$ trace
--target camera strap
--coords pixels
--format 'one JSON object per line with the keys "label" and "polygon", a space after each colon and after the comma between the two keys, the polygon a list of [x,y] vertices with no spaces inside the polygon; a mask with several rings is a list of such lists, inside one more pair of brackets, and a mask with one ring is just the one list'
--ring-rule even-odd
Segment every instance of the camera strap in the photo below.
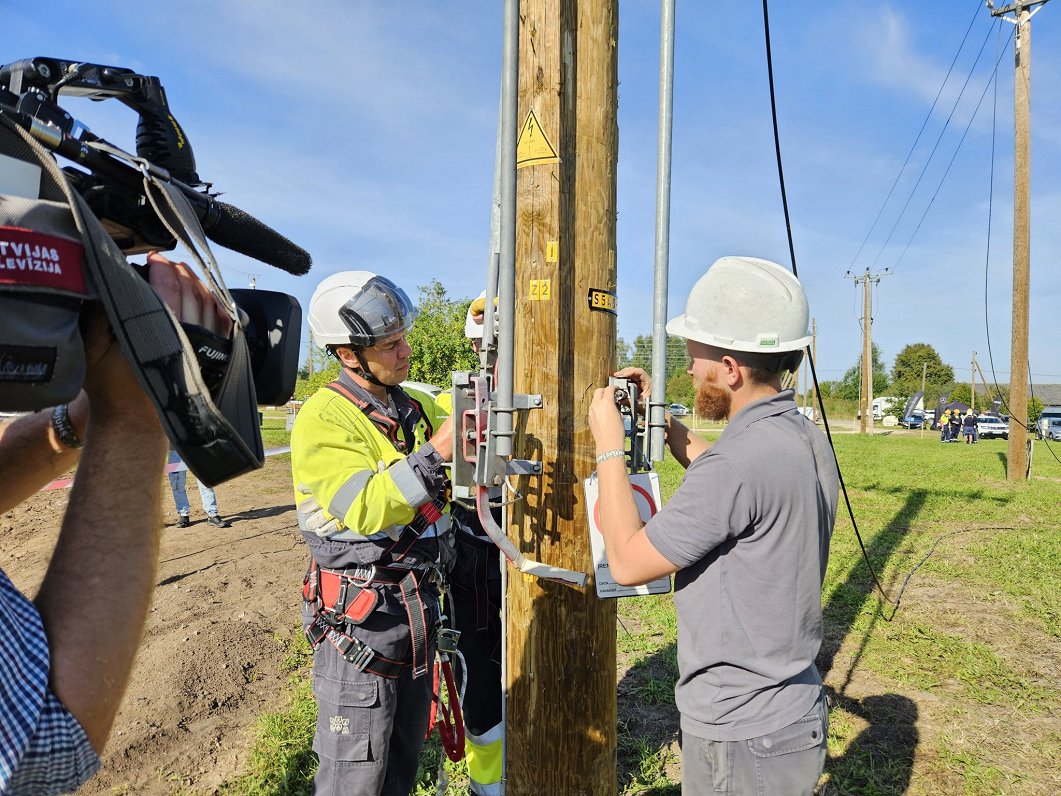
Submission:
{"label": "camera strap", "polygon": [[[49,152],[13,123],[0,116],[4,128],[20,137],[35,163],[43,169],[42,184],[58,184],[71,211],[84,248],[84,267],[108,316],[113,333],[147,395],[152,400],[172,445],[200,481],[210,487],[263,465],[264,459],[249,353],[240,325],[235,323],[228,369],[213,396],[202,379],[195,350],[168,306],[136,272],[79,194],[70,186]],[[201,229],[182,195],[185,211],[173,210],[175,189],[153,175],[141,160],[141,170],[152,187],[152,197],[166,196],[169,200],[156,202],[165,223],[183,230],[192,225],[197,232],[176,235],[185,244],[197,236],[202,247],[188,247],[209,278],[216,299],[235,317],[235,306],[223,283],[211,255],[209,268],[198,252],[207,248]]]}

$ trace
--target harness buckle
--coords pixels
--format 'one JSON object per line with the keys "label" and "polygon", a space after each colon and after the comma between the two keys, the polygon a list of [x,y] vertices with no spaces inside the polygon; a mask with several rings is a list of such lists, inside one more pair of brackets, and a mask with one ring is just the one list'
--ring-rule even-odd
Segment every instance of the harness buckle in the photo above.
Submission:
{"label": "harness buckle", "polygon": [[[355,574],[348,574],[345,570],[343,573],[344,577],[352,584],[362,589],[375,580],[377,572],[375,563],[368,566],[367,571],[363,568],[359,567],[355,570]],[[366,577],[363,578],[359,576],[362,572],[366,572]]]}
{"label": "harness buckle", "polygon": [[437,632],[436,648],[438,653],[443,654],[452,654],[457,651],[458,643],[461,632],[452,628],[440,627]]}
{"label": "harness buckle", "polygon": [[362,672],[374,658],[376,654],[374,650],[369,646],[359,641],[355,642],[360,645],[356,653],[352,655],[344,655],[344,657],[357,671]]}

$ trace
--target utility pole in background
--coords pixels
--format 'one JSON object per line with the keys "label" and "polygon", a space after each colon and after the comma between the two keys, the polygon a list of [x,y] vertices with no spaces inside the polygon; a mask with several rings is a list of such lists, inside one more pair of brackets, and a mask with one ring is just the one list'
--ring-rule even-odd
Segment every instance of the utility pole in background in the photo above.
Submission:
{"label": "utility pole in background", "polygon": [[[811,326],[811,334],[812,338],[811,347],[811,356],[813,361],[817,363],[816,354],[816,336],[817,332],[816,325],[816,319],[812,317]],[[819,418],[817,389],[814,389],[810,403],[812,414],[812,418],[816,423]],[[808,374],[808,379],[812,379],[813,375],[811,368],[808,366],[807,372]]]}
{"label": "utility pole in background", "polygon": [[921,429],[921,438],[924,438],[925,424],[925,416],[927,416],[926,408],[928,403],[925,400],[925,392],[927,372],[927,361],[923,363],[923,371],[921,387],[922,399],[922,412],[926,413],[922,418]]}
{"label": "utility pole in background", "polygon": [[974,350],[972,353],[971,370],[970,391],[971,395],[970,406],[970,411],[975,413],[976,407],[975,398],[976,394],[975,381],[977,368],[976,353]]}
{"label": "utility pole in background", "polygon": [[[1019,0],[998,10],[989,2],[992,15],[1015,24],[1014,128],[1014,206],[1013,283],[1010,386],[1009,406],[1011,417],[1007,461],[1007,476],[1009,480],[1024,480],[1028,472],[1027,442],[1028,360],[1028,311],[1030,295],[1030,114],[1031,18],[1048,0]],[[1015,17],[1005,17],[1012,11]]]}
{"label": "utility pole in background", "polygon": [[591,574],[585,588],[525,576],[509,569],[506,597],[506,796],[555,795],[614,796],[616,789],[616,601],[597,598],[582,481],[594,470],[595,445],[586,419],[594,388],[606,386],[614,370],[616,338],[615,266],[617,128],[617,0],[522,0],[518,5],[518,119],[521,130],[516,147],[515,336],[515,393],[542,395],[543,410],[528,412],[514,439],[514,455],[542,462],[542,475],[516,479],[521,498],[509,505],[509,534],[516,545],[542,563]]}
{"label": "utility pole in background", "polygon": [[311,329],[309,329],[307,337],[308,345],[308,356],[307,360],[308,378],[312,379],[314,374],[314,353],[313,334]]}
{"label": "utility pole in background", "polygon": [[844,277],[853,279],[854,285],[862,284],[864,288],[863,313],[862,319],[863,337],[862,374],[860,396],[860,411],[861,415],[860,434],[873,433],[872,403],[873,382],[872,339],[871,331],[872,317],[871,284],[879,284],[881,277],[891,273],[890,267],[877,274],[871,274],[868,267],[863,275],[857,276],[848,271]]}

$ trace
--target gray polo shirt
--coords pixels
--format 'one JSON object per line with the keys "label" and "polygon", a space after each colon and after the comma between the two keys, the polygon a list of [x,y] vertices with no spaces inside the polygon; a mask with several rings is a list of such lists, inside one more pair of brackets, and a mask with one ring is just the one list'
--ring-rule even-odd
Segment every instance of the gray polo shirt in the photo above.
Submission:
{"label": "gray polo shirt", "polygon": [[821,678],[813,663],[822,641],[821,590],[838,499],[838,476],[834,457],[822,432],[798,411],[790,389],[747,406],[733,417],[713,447],[690,464],[679,488],[664,508],[647,523],[646,531],[653,546],[676,567],[674,600],[677,608],[679,679],[675,690],[683,730],[695,736],[720,741],[743,740],[767,734],[794,722],[808,711],[820,693]]}

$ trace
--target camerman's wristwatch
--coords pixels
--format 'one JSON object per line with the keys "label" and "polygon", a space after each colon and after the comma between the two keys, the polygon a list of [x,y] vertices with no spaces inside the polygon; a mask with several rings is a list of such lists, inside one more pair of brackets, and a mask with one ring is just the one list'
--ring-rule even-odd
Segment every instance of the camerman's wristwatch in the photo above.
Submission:
{"label": "camerman's wristwatch", "polygon": [[54,408],[51,418],[52,427],[58,440],[63,445],[68,448],[73,449],[81,448],[83,444],[81,440],[77,435],[70,420],[68,408],[68,404],[59,404]]}

